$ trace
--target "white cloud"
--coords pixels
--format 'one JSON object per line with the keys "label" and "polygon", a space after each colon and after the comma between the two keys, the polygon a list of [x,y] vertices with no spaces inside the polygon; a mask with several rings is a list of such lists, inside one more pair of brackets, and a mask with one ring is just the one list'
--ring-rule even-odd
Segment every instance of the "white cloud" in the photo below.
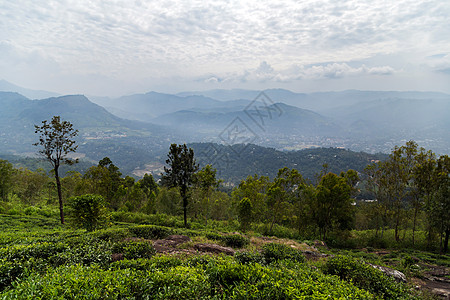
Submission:
{"label": "white cloud", "polygon": [[[0,64],[4,65],[6,60],[17,61],[32,82],[36,77],[36,64],[26,58],[33,52],[53,66],[48,76],[49,86],[54,78],[78,76],[89,78],[96,74],[117,81],[142,82],[152,78],[169,78],[180,75],[189,78],[196,78],[213,73],[221,78],[222,74],[241,74],[241,80],[272,81],[282,81],[306,78],[339,78],[349,76],[394,74],[390,62],[367,66],[351,66],[350,62],[368,60],[376,56],[393,54],[406,55],[413,53],[424,57],[450,48],[450,2],[437,0],[422,1],[410,0],[390,1],[349,0],[336,2],[332,0],[281,1],[255,0],[248,1],[226,0],[204,2],[199,0],[147,1],[113,1],[63,0],[43,1],[21,0],[7,0],[0,3],[0,42],[13,45],[22,51],[9,53],[8,58],[0,57]],[[8,77],[14,67],[10,62],[7,68],[0,69],[0,77]],[[252,70],[257,62],[270,62],[275,67],[262,63],[258,69],[243,75],[244,70]],[[291,74],[293,62],[301,66],[297,73]]]}
{"label": "white cloud", "polygon": [[[285,69],[280,69],[276,70],[270,65],[264,61],[255,69],[249,69],[245,70],[241,73],[232,73],[223,75],[224,81],[228,82],[232,81],[243,82],[249,82],[253,81],[258,82],[290,82],[300,80],[333,79],[369,75],[381,75],[385,76],[394,74],[396,71],[391,66],[382,66],[368,67],[363,64],[358,67],[352,67],[345,63],[334,63],[315,65],[304,66],[302,65],[292,65]],[[210,78],[219,78],[217,77],[207,78],[208,82],[212,82]],[[214,82],[218,83],[220,81],[216,80]]]}

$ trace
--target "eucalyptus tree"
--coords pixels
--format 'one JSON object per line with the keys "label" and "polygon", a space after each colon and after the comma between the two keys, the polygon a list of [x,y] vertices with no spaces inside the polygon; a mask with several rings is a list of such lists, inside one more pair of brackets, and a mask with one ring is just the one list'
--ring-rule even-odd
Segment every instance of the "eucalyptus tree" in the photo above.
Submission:
{"label": "eucalyptus tree", "polygon": [[64,224],[64,216],[62,194],[59,172],[59,167],[63,164],[72,165],[78,161],[68,157],[69,154],[76,151],[77,147],[75,139],[79,131],[74,129],[72,124],[68,121],[62,121],[60,116],[53,116],[52,121],[43,120],[41,126],[35,125],[35,133],[39,135],[39,141],[33,145],[38,146],[42,148],[37,152],[50,162],[53,168],[57,189],[59,202],[60,218],[62,224]]}

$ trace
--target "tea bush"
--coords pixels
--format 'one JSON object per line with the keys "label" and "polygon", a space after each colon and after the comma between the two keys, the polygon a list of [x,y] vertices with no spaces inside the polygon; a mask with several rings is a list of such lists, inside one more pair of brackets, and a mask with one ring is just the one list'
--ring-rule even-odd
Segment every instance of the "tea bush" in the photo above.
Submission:
{"label": "tea bush", "polygon": [[205,237],[212,240],[216,240],[224,242],[225,245],[229,247],[236,248],[242,248],[249,244],[250,242],[248,238],[239,234],[226,234],[222,235],[215,233],[209,232],[205,234]]}
{"label": "tea bush", "polygon": [[237,261],[242,264],[249,264],[254,263],[265,264],[265,260],[263,255],[262,254],[257,252],[241,251],[237,251],[234,256]]}
{"label": "tea bush", "polygon": [[0,260],[0,291],[4,290],[6,287],[10,286],[13,281],[18,278],[22,276],[25,271],[25,267],[19,262],[12,262],[4,260]]}
{"label": "tea bush", "polygon": [[407,291],[406,287],[402,284],[397,282],[380,271],[365,263],[361,260],[359,260],[346,256],[335,256],[337,257],[330,258],[325,265],[324,272],[327,274],[339,276],[342,280],[350,281],[357,286],[363,289],[365,289],[385,299],[410,299],[410,296]]}
{"label": "tea bush", "polygon": [[123,257],[127,259],[147,258],[151,258],[156,252],[155,248],[153,246],[150,242],[142,240],[128,240],[130,241],[125,241],[114,244],[112,248],[112,253],[119,253],[123,254]]}
{"label": "tea bush", "polygon": [[283,244],[273,243],[264,244],[262,253],[267,264],[268,262],[269,264],[278,260],[288,259],[297,262],[304,262],[305,258],[303,254],[300,250],[295,249]]}
{"label": "tea bush", "polygon": [[166,227],[161,226],[145,225],[137,225],[139,226],[134,226],[127,229],[135,236],[135,237],[147,239],[161,239],[165,238],[170,235],[175,233],[173,229]]}
{"label": "tea bush", "polygon": [[249,244],[249,239],[241,235],[237,234],[233,234],[229,235],[226,235],[222,236],[221,240],[227,245],[225,246],[236,248],[242,248]]}

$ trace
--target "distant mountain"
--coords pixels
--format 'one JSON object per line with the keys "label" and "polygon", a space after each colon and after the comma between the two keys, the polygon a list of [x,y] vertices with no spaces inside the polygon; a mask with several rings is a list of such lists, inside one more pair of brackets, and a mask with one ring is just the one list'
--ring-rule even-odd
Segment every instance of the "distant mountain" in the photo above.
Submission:
{"label": "distant mountain", "polygon": [[[319,112],[323,110],[337,107],[355,105],[362,102],[368,102],[381,99],[450,99],[450,95],[436,92],[422,92],[408,91],[404,92],[398,91],[371,91],[349,90],[334,92],[298,93],[283,89],[267,89],[263,91],[273,102],[280,102],[301,108],[308,109]],[[210,90],[206,91],[185,92],[177,94],[185,96],[192,95],[201,95],[212,98],[222,100],[244,99],[251,100],[255,99],[261,91],[247,90]]]}
{"label": "distant mountain", "polygon": [[0,91],[10,92],[14,92],[19,93],[31,99],[42,99],[46,98],[59,96],[59,94],[52,92],[40,90],[34,90],[21,87],[13,84],[5,80],[0,80]]}
{"label": "distant mountain", "polygon": [[32,101],[20,94],[7,92],[0,92],[0,149],[0,153],[15,153],[36,152],[36,148],[31,145],[37,140],[34,131],[34,125],[40,125],[42,120],[49,120],[55,115],[59,115],[64,120],[70,121],[79,132],[78,140],[80,145],[78,153],[97,161],[105,156],[116,156],[120,153],[123,157],[120,161],[135,161],[135,168],[140,164],[135,158],[142,157],[150,158],[149,154],[157,150],[165,148],[173,141],[179,140],[173,130],[169,131],[160,126],[142,122],[126,120],[113,115],[100,106],[89,101],[85,96],[75,95]]}
{"label": "distant mountain", "polygon": [[239,99],[254,100],[258,95],[261,92],[256,90],[232,89],[230,90],[220,89],[215,89],[215,90],[182,92],[175,95],[182,97],[193,96],[204,96],[223,101],[227,101]]}
{"label": "distant mountain", "polygon": [[137,94],[113,99],[97,98],[94,100],[97,104],[101,105],[120,116],[132,117],[137,120],[144,121],[148,121],[152,118],[165,114],[172,113],[181,110],[196,108],[201,108],[206,109],[213,108],[217,108],[225,106],[223,102],[203,96],[190,96],[182,97],[175,95],[166,94],[154,92],[150,92],[145,94]]}
{"label": "distant mountain", "polygon": [[283,103],[276,103],[266,107],[262,105],[250,106],[245,110],[241,109],[234,111],[229,111],[223,108],[222,112],[198,110],[184,110],[160,116],[152,120],[153,123],[173,128],[182,131],[186,134],[218,135],[237,119],[242,122],[241,126],[246,126],[256,134],[268,137],[272,135],[322,136],[333,135],[340,135],[343,133],[339,125],[315,112],[287,105]]}

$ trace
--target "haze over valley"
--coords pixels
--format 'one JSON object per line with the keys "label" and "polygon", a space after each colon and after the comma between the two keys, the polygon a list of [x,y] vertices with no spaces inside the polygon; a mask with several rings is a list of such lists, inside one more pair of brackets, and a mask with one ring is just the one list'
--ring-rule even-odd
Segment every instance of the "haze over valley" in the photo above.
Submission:
{"label": "haze over valley", "polygon": [[[444,93],[428,92],[390,92],[350,90],[340,92],[296,93],[281,89],[271,89],[262,91],[244,90],[217,90],[171,94],[151,92],[114,98],[77,95],[70,95],[31,100],[19,93],[34,95],[51,95],[51,92],[27,90],[3,81],[0,89],[9,90],[0,92],[0,153],[6,155],[35,156],[36,149],[32,145],[35,141],[34,126],[56,114],[71,122],[79,132],[77,157],[93,164],[105,156],[109,157],[128,173],[139,177],[149,171],[158,176],[162,169],[168,147],[172,143],[185,143],[196,145],[200,162],[205,165],[209,163],[239,169],[243,159],[241,152],[233,150],[234,145],[256,145],[286,152],[329,147],[347,149],[355,152],[378,153],[389,153],[395,145],[401,145],[410,140],[415,140],[421,146],[439,153],[450,154],[450,96]],[[207,152],[208,145],[214,149],[222,149],[229,161],[226,166]],[[240,176],[231,172],[223,175],[233,181],[237,181]],[[279,163],[271,169],[263,172],[272,175],[284,162]],[[281,155],[269,151],[272,161]],[[252,161],[251,153],[245,152],[245,159]],[[320,163],[314,167],[320,169]]]}

